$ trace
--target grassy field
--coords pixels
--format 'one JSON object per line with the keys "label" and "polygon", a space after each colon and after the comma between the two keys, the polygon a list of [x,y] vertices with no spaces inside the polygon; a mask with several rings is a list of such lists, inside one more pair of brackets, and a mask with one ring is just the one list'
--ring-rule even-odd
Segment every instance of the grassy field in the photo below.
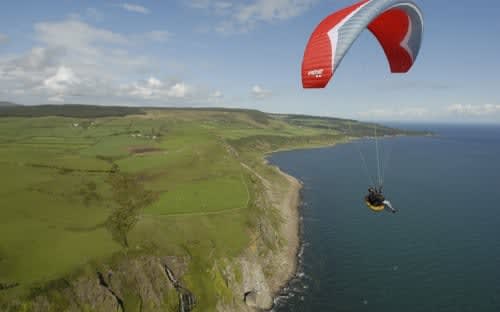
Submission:
{"label": "grassy field", "polygon": [[[257,188],[250,173],[241,163],[248,164],[273,180],[273,173],[261,163],[263,154],[274,150],[336,143],[352,133],[357,136],[374,134],[370,125],[336,119],[314,118],[299,116],[270,115],[255,111],[235,110],[148,109],[144,110],[128,109],[114,116],[109,108],[101,114],[94,108],[90,112],[81,107],[60,114],[54,113],[66,109],[50,107],[38,111],[30,107],[25,118],[20,107],[10,114],[3,112],[0,119],[0,284],[0,304],[29,296],[36,287],[94,265],[108,261],[114,256],[132,251],[147,253],[151,252],[191,257],[190,266],[184,281],[198,297],[206,312],[215,308],[216,299],[225,293],[224,286],[217,287],[218,273],[205,271],[215,261],[236,256],[248,247],[250,234],[260,211],[253,202]],[[395,134],[393,129],[379,128],[379,134]]]}

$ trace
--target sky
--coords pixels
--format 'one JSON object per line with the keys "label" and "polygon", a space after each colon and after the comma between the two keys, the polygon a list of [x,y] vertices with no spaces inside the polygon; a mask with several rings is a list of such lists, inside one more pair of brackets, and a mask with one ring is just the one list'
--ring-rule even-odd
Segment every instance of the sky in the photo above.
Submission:
{"label": "sky", "polygon": [[364,120],[380,120],[500,123],[500,25],[498,0],[415,0],[424,13],[425,29],[421,50],[412,70],[406,74],[390,74],[387,61],[381,48],[371,33],[365,31],[350,49],[327,88],[315,90],[304,90],[301,85],[300,68],[305,47],[312,31],[324,17],[354,2],[349,0],[160,0],[126,2],[110,0],[80,1],[72,0],[32,1],[19,0],[3,2],[0,12],[0,99],[28,105],[54,103],[74,103],[114,105],[203,107],[207,106],[251,108],[274,113],[294,113],[352,118]]}

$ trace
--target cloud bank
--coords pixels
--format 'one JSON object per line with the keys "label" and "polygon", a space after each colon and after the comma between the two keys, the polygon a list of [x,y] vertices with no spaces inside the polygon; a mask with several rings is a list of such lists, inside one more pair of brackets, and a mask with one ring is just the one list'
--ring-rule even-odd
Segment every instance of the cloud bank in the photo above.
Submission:
{"label": "cloud bank", "polygon": [[70,102],[102,98],[103,103],[141,103],[146,100],[150,104],[180,105],[192,103],[209,103],[212,99],[211,91],[191,84],[176,77],[156,77],[150,74],[145,79],[140,77],[148,73],[162,72],[160,62],[146,54],[132,53],[129,48],[142,44],[168,41],[172,33],[165,30],[155,30],[144,33],[124,34],[93,26],[76,18],[70,18],[60,21],[38,23],[34,25],[34,46],[29,50],[22,53],[0,57],[0,95],[5,98],[19,99],[22,94],[24,100],[32,103],[57,102]]}

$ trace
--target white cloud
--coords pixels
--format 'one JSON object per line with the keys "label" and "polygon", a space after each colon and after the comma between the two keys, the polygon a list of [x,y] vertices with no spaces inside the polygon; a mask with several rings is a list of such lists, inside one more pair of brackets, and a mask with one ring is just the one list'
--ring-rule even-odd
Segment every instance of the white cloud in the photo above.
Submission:
{"label": "white cloud", "polygon": [[210,96],[214,98],[219,98],[223,97],[223,95],[221,91],[219,90],[217,90],[210,94]]}
{"label": "white cloud", "polygon": [[35,24],[35,34],[38,41],[44,45],[76,52],[80,55],[93,56],[99,56],[99,49],[96,45],[103,44],[125,45],[129,42],[125,36],[108,30],[96,28],[89,25],[81,21],[73,19],[69,19],[59,22],[46,22]]}
{"label": "white cloud", "polygon": [[150,12],[150,10],[140,5],[128,3],[123,3],[119,6],[126,10],[130,12],[138,13],[143,14],[149,14]]}
{"label": "white cloud", "polygon": [[167,31],[163,30],[154,30],[144,34],[143,37],[144,37],[150,40],[160,42],[164,42],[168,40],[171,36],[171,33]]}
{"label": "white cloud", "polygon": [[0,33],[0,44],[4,43],[9,41],[9,37],[6,35],[2,33]]}
{"label": "white cloud", "polygon": [[235,19],[241,23],[254,23],[258,21],[264,21],[269,22],[275,20],[285,20],[299,15],[309,9],[315,1],[313,0],[277,0],[273,1],[265,0],[258,0],[253,3],[239,8],[235,13]]}
{"label": "white cloud", "polygon": [[76,77],[72,69],[64,66],[60,66],[55,74],[49,77],[43,81],[43,86],[51,92],[54,92],[58,94],[61,94],[68,90],[70,87],[76,85],[80,83],[80,79]]}
{"label": "white cloud", "polygon": [[213,1],[211,0],[188,0],[186,1],[185,1],[187,5],[193,8],[200,9],[206,9],[210,7]]}
{"label": "white cloud", "polygon": [[137,82],[130,84],[126,84],[121,86],[122,95],[135,97],[147,100],[151,100],[154,99],[166,101],[170,98],[184,99],[194,94],[194,87],[190,86],[184,82],[164,82],[154,77],[151,77],[145,81]]}
{"label": "white cloud", "polygon": [[393,80],[386,80],[376,81],[373,86],[378,90],[393,91],[391,92],[404,90],[404,91],[413,89],[422,90],[432,90],[437,91],[451,89],[456,87],[453,84],[446,82],[434,80],[414,80],[403,76],[403,79]]}
{"label": "white cloud", "polygon": [[72,18],[57,22],[46,22],[35,24],[35,31],[36,39],[42,44],[76,52],[81,55],[87,55],[96,56],[100,55],[99,50],[103,51],[106,47],[113,46],[120,46],[125,47],[136,44],[144,39],[161,42],[167,41],[172,34],[166,30],[154,30],[144,33],[139,33],[126,36],[109,30],[95,27],[78,19],[70,19]]}
{"label": "white cloud", "polygon": [[57,59],[65,53],[59,50],[50,48],[34,47],[29,52],[14,60],[10,65],[15,69],[22,70],[22,69],[36,71],[45,69],[45,68],[54,66],[57,62]]}
{"label": "white cloud", "polygon": [[168,105],[172,104],[177,106],[181,105],[198,106],[203,106],[220,105],[224,97],[223,93],[219,90],[208,90],[201,87],[195,86],[183,81],[175,80],[162,80],[155,77],[150,77],[148,79],[127,84],[122,84],[119,89],[119,96],[130,101],[147,101],[152,104],[159,104]]}
{"label": "white cloud", "polygon": [[440,106],[438,105],[430,108],[422,107],[401,107],[396,109],[392,108],[379,108],[356,113],[356,116],[365,120],[397,120],[402,121],[421,120],[444,120],[467,121],[487,121],[500,120],[500,104],[478,104],[474,105],[470,104],[454,104],[446,106],[444,105]]}
{"label": "white cloud", "polygon": [[203,9],[208,11],[212,13],[216,13],[218,15],[223,15],[230,12],[230,9],[234,7],[235,6],[232,2],[228,1],[201,0],[188,0],[187,5],[192,8],[199,9]]}
{"label": "white cloud", "polygon": [[163,86],[163,83],[159,80],[153,77],[151,77],[147,80],[147,84],[152,87],[158,88]]}
{"label": "white cloud", "polygon": [[6,90],[10,92],[17,92],[20,90],[28,91],[41,85],[46,78],[54,73],[58,62],[58,58],[62,55],[60,50],[56,49],[38,47],[37,46],[24,54],[17,56],[11,56],[0,59],[0,84],[3,90]]}
{"label": "white cloud", "polygon": [[257,0],[249,5],[240,6],[234,11],[231,19],[219,25],[217,29],[220,32],[229,33],[234,32],[247,31],[255,27],[260,22],[264,22],[283,21],[298,16],[308,10],[317,0],[277,0],[273,1],[265,0]]}
{"label": "white cloud", "polygon": [[226,10],[232,7],[234,5],[230,2],[224,1],[218,1],[214,3],[214,6],[216,10]]}
{"label": "white cloud", "polygon": [[65,101],[64,97],[60,95],[55,95],[57,96],[52,96],[47,99],[50,103],[63,103]]}
{"label": "white cloud", "polygon": [[85,15],[89,18],[95,21],[102,21],[104,16],[102,13],[102,12],[95,8],[87,8],[85,11]]}
{"label": "white cloud", "polygon": [[93,25],[78,18],[68,18],[64,20],[40,22],[34,25],[34,44],[31,49],[21,54],[0,55],[0,95],[7,97],[15,97],[17,101],[28,104],[53,103],[69,103],[73,102],[101,104],[141,104],[146,102],[150,105],[179,105],[200,106],[213,105],[224,98],[221,91],[193,85],[185,77],[159,76],[172,66],[170,61],[153,57],[147,54],[147,51],[131,52],[130,47],[141,46],[154,41],[164,42],[173,35],[165,30],[154,30],[146,33],[124,34]]}
{"label": "white cloud", "polygon": [[224,98],[224,94],[219,90],[216,90],[210,93],[209,94],[207,101],[207,103],[212,104],[218,106],[223,105]]}
{"label": "white cloud", "polygon": [[35,46],[23,54],[0,56],[0,93],[11,95],[22,95],[27,103],[39,103],[45,100],[62,102],[78,95],[79,101],[88,98],[102,97],[107,102],[132,95],[135,100],[142,93],[144,98],[187,98],[193,89],[186,83],[164,83],[159,80],[149,79],[146,86],[139,84],[135,91],[125,94],[120,86],[124,84],[134,85],[126,80],[134,81],[139,78],[163,71],[162,61],[144,54],[136,54],[129,52],[128,47],[145,44],[143,40],[154,41],[166,41],[170,35],[169,31],[155,30],[147,33],[126,35],[90,25],[78,19],[69,19],[59,21],[38,23],[34,25]]}
{"label": "white cloud", "polygon": [[251,93],[254,98],[259,99],[263,99],[268,97],[273,93],[269,90],[267,90],[258,85],[254,85],[252,88]]}
{"label": "white cloud", "polygon": [[96,28],[88,24],[76,19],[68,19],[60,22],[43,22],[35,24],[35,32],[39,41],[49,44],[67,46],[73,46],[77,40],[83,45],[99,42],[119,44],[124,44],[128,42],[125,36],[108,30]]}
{"label": "white cloud", "polygon": [[158,68],[156,61],[146,55],[128,53],[128,48],[134,44],[138,44],[148,35],[141,35],[137,34],[125,35],[105,29],[95,27],[79,20],[68,19],[63,21],[39,23],[35,25],[35,33],[36,41],[52,54],[57,54],[53,61],[61,65],[68,65],[81,76],[94,80],[113,80],[139,73],[145,74]]}
{"label": "white cloud", "polygon": [[500,105],[488,104],[479,105],[475,105],[467,104],[468,105],[460,104],[455,104],[449,106],[446,108],[447,112],[454,114],[466,116],[488,116],[495,115],[500,113]]}
{"label": "white cloud", "polygon": [[253,0],[244,4],[240,1],[193,0],[187,0],[187,5],[193,8],[207,10],[218,15],[223,15],[228,17],[215,26],[216,31],[223,33],[235,33],[244,32],[253,29],[258,23],[263,22],[269,23],[270,22],[286,20],[300,15],[312,7],[319,0]]}
{"label": "white cloud", "polygon": [[190,89],[191,88],[184,83],[176,83],[167,90],[167,95],[171,97],[182,98],[184,98],[188,93]]}
{"label": "white cloud", "polygon": [[432,115],[431,111],[424,107],[404,107],[400,108],[379,108],[373,109],[366,111],[356,113],[360,118],[372,120],[377,119],[389,119],[400,120],[417,119],[421,119]]}

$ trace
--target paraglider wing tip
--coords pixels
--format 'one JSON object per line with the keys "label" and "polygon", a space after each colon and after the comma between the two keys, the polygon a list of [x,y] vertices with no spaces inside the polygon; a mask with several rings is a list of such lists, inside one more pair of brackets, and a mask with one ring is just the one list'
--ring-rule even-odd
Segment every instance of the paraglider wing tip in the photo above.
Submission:
{"label": "paraglider wing tip", "polygon": [[303,89],[322,89],[326,87],[324,86],[316,86],[309,84],[303,84],[302,87],[303,85]]}
{"label": "paraglider wing tip", "polygon": [[391,69],[391,73],[396,74],[404,74],[409,72],[411,68],[412,67],[405,69]]}

